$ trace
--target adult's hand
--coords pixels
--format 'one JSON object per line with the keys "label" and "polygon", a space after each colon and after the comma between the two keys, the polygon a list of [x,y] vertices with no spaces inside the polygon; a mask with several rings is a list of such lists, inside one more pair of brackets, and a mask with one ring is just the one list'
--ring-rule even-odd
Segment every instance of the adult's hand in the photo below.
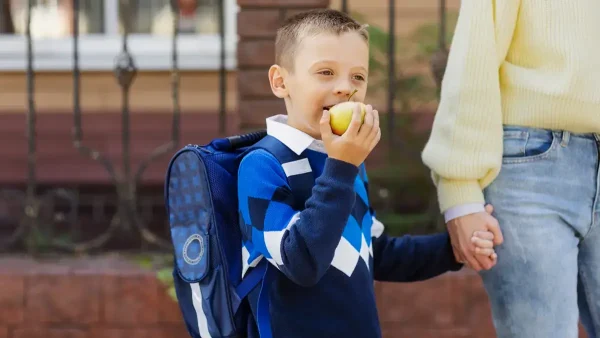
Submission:
{"label": "adult's hand", "polygon": [[503,237],[497,220],[491,214],[494,208],[487,204],[485,212],[476,213],[456,218],[447,223],[447,227],[451,240],[451,242],[455,256],[459,257],[459,260],[465,263],[476,271],[480,271],[484,269],[488,270],[495,265],[495,260],[490,256],[478,255],[475,251],[475,246],[472,241],[473,234],[477,231],[489,231],[494,234],[493,245],[500,245],[503,241]]}

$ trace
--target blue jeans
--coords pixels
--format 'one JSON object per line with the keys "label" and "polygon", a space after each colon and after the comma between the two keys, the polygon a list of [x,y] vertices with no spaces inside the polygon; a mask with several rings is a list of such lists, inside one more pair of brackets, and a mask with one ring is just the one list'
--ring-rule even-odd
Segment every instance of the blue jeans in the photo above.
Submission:
{"label": "blue jeans", "polygon": [[600,228],[599,149],[599,138],[594,134],[573,134],[568,132],[505,126],[503,162],[499,176],[484,192],[487,203],[491,203],[495,209],[494,216],[498,219],[504,238],[504,243],[496,248],[499,263],[489,271],[483,271],[481,275],[490,300],[494,324],[499,338],[576,338],[578,334],[578,320],[580,316],[590,338],[596,338],[600,333]]}

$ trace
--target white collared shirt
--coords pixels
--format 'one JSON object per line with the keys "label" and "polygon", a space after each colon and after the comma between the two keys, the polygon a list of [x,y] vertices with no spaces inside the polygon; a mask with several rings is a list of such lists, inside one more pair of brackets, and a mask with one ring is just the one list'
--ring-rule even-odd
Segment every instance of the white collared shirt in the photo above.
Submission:
{"label": "white collared shirt", "polygon": [[277,139],[284,144],[298,155],[300,155],[304,150],[309,149],[327,154],[322,140],[318,140],[307,134],[287,124],[288,116],[281,114],[279,115],[272,116],[266,119],[267,130],[267,134]]}

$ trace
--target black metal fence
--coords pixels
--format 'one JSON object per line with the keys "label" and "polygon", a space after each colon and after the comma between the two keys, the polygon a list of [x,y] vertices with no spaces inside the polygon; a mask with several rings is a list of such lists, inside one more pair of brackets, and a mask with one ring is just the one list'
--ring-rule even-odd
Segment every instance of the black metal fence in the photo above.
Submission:
{"label": "black metal fence", "polygon": [[[390,36],[388,40],[387,61],[388,73],[393,75],[388,77],[387,100],[386,114],[388,114],[387,127],[389,136],[388,140],[391,147],[394,147],[397,143],[395,137],[395,133],[396,123],[395,119],[396,111],[396,97],[397,87],[395,73],[396,75],[396,38],[395,34],[397,21],[396,14],[397,4],[398,0],[388,0],[388,20],[389,24],[388,29]],[[439,88],[445,67],[445,56],[447,55],[446,38],[446,0],[438,0],[439,25],[438,42],[438,51],[432,59],[432,71]],[[346,13],[350,13],[350,7],[349,0],[342,0],[340,10]]]}
{"label": "black metal fence", "polygon": [[[76,189],[52,188],[41,192],[36,174],[36,161],[37,149],[36,126],[37,109],[35,99],[36,73],[34,69],[34,41],[31,34],[31,14],[34,0],[27,0],[26,57],[27,96],[26,135],[28,144],[26,186],[24,191],[13,189],[0,189],[0,246],[0,250],[16,250],[25,249],[35,252],[39,249],[62,250],[74,252],[90,252],[110,246],[117,248],[130,248],[133,242],[147,250],[169,248],[165,214],[160,211],[162,204],[158,201],[142,218],[140,187],[142,176],[149,165],[158,158],[175,150],[180,146],[180,133],[179,76],[177,42],[179,35],[178,0],[171,1],[171,9],[174,15],[171,56],[172,126],[168,141],[155,149],[134,169],[131,164],[130,90],[138,71],[135,60],[128,47],[128,37],[130,30],[130,21],[124,21],[121,52],[114,58],[114,75],[122,94],[121,121],[122,125],[121,142],[122,149],[121,170],[117,170],[114,163],[103,153],[84,144],[82,126],[79,22],[80,0],[72,0],[73,86],[73,121],[72,136],[73,146],[81,155],[98,162],[108,173],[116,192],[114,202],[98,196],[86,196]],[[223,132],[227,123],[226,118],[225,13],[223,1],[219,1],[220,52],[219,131]],[[13,32],[9,0],[0,0],[0,32]],[[126,12],[122,17],[128,19],[134,0],[119,0],[119,10]],[[91,220],[86,224],[96,229],[84,229],[86,216]],[[156,224],[152,229],[149,225],[150,221]]]}
{"label": "black metal fence", "polygon": [[[98,162],[108,173],[115,190],[114,199],[86,194],[76,189],[60,188],[40,189],[36,173],[36,161],[37,149],[36,126],[37,109],[34,97],[36,80],[33,46],[35,42],[31,35],[31,10],[34,0],[28,0],[27,31],[26,35],[27,49],[26,59],[27,95],[26,136],[28,144],[26,185],[25,189],[0,189],[0,250],[27,250],[34,253],[41,247],[52,250],[61,250],[73,252],[91,252],[108,248],[127,249],[137,247],[146,250],[170,248],[168,229],[160,195],[145,208],[141,191],[141,180],[145,170],[156,159],[173,151],[180,146],[181,131],[179,95],[179,75],[177,41],[179,34],[178,0],[171,0],[171,9],[174,15],[171,57],[171,69],[172,125],[168,141],[155,149],[134,169],[131,165],[130,90],[138,71],[135,60],[128,48],[129,23],[125,22],[121,51],[115,58],[114,75],[122,93],[121,121],[122,125],[121,142],[122,151],[121,170],[117,170],[115,164],[107,156],[83,143],[79,33],[79,20],[80,0],[72,0],[73,12],[72,22],[73,36],[73,115],[72,138],[73,146],[80,155]],[[223,1],[219,1],[220,56],[219,79],[219,111],[218,130],[223,133],[227,124],[225,106],[226,101],[225,30],[226,16]],[[446,32],[445,0],[439,0],[439,53],[432,64],[432,70],[439,84],[445,63],[446,50],[445,40]],[[387,87],[387,124],[390,146],[394,147],[398,142],[395,138],[395,126],[397,85],[395,76],[389,76]],[[0,32],[10,32],[10,10],[7,0],[0,0]],[[388,41],[388,74],[395,74],[396,40],[393,32]],[[396,0],[389,0],[389,32],[396,31]],[[131,8],[133,0],[120,0],[119,9],[126,12]],[[348,12],[350,8],[349,0],[343,0],[341,10]],[[124,18],[131,17],[125,13]]]}
{"label": "black metal fence", "polygon": [[[386,78],[385,89],[386,105],[378,110],[383,112],[381,123],[382,132],[385,136],[379,146],[387,149],[386,155],[387,167],[380,170],[369,170],[372,203],[378,212],[378,217],[386,226],[386,230],[395,235],[406,233],[426,233],[441,230],[444,226],[443,218],[439,211],[437,195],[429,171],[422,163],[421,154],[428,133],[415,130],[414,107],[406,103],[424,92],[429,93],[424,100],[438,101],[442,78],[445,71],[448,55],[447,43],[451,37],[448,31],[448,17],[446,0],[437,0],[437,20],[416,28],[416,31],[427,31],[424,35],[417,35],[416,39],[425,39],[427,45],[426,52],[419,56],[428,59],[430,74],[419,77],[405,76],[405,68],[397,51],[406,48],[402,39],[397,34],[397,24],[403,20],[396,15],[402,4],[402,0],[387,0],[388,28],[383,31],[371,31],[371,58],[373,58],[374,47],[385,54],[385,63],[380,65],[380,75]],[[352,0],[341,0],[340,10],[354,16],[361,14],[352,10]],[[434,83],[431,87],[411,86],[416,80],[429,77],[431,75]],[[375,66],[371,64],[369,84],[369,91],[372,90],[371,80]],[[381,41],[385,41],[386,47],[381,47]],[[381,40],[382,32],[387,37]]]}

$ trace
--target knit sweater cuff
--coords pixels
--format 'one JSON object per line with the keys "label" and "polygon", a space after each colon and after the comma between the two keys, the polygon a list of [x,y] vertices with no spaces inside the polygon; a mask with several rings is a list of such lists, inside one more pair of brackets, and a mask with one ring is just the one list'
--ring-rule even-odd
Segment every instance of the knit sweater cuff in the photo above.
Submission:
{"label": "knit sweater cuff", "polygon": [[445,238],[445,241],[448,249],[447,253],[449,253],[444,257],[447,257],[448,261],[448,269],[451,271],[458,271],[462,269],[464,265],[463,263],[459,263],[456,259],[454,252],[452,249],[451,240],[448,231],[444,231],[441,235]]}
{"label": "knit sweater cuff", "polygon": [[479,203],[484,204],[485,202],[481,186],[476,180],[469,181],[459,180],[451,180],[440,178],[437,185],[440,208],[443,213],[452,207],[459,205],[471,203]]}
{"label": "knit sweater cuff", "polygon": [[341,182],[353,184],[356,177],[358,173],[358,167],[352,164],[339,160],[331,158],[327,158],[323,172],[323,176],[331,177],[336,179]]}

